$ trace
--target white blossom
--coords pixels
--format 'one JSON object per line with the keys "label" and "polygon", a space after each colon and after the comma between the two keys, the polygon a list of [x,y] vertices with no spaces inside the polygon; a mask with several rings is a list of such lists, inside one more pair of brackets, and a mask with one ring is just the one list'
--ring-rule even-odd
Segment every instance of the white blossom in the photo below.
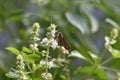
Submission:
{"label": "white blossom", "polygon": [[42,78],[45,78],[47,80],[52,80],[52,74],[50,73],[45,73],[45,72],[41,74]]}
{"label": "white blossom", "polygon": [[41,60],[40,63],[42,66],[46,64],[45,60]]}
{"label": "white blossom", "polygon": [[116,40],[110,39],[110,37],[106,36],[105,39],[106,43],[105,41],[105,45],[114,44],[116,43]]}
{"label": "white blossom", "polygon": [[38,50],[37,46],[38,48],[38,44],[36,43],[32,44],[30,46],[31,49],[37,51]]}
{"label": "white blossom", "polygon": [[56,30],[52,30],[51,33],[52,37],[55,37]]}
{"label": "white blossom", "polygon": [[54,50],[58,45],[58,43],[55,39],[53,42],[52,40],[51,46]]}
{"label": "white blossom", "polygon": [[46,47],[49,43],[49,39],[47,38],[43,38],[41,44],[45,45]]}

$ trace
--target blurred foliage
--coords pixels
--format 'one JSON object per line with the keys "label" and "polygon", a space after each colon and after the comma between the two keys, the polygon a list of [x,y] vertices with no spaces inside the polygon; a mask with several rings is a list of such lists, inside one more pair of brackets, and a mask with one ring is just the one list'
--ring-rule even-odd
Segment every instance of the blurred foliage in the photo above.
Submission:
{"label": "blurred foliage", "polygon": [[[15,46],[19,49],[21,49],[21,46],[26,45],[28,45],[29,41],[29,34],[31,29],[31,25],[35,22],[39,22],[42,27],[41,32],[42,33],[46,32],[45,31],[45,27],[54,22],[58,25],[58,30],[62,32],[70,45],[71,45],[71,50],[76,50],[82,54],[87,57],[86,51],[90,51],[94,53],[100,54],[102,52],[104,45],[104,36],[109,34],[110,30],[114,27],[115,27],[119,28],[120,22],[120,14],[119,16],[120,10],[120,0],[0,0],[0,31],[2,32],[6,32],[10,37],[9,44],[6,46]],[[4,75],[8,70],[9,69],[11,64],[15,63],[13,59],[11,58],[14,56],[7,52],[3,50],[1,51],[0,52],[0,80],[7,80]],[[108,66],[114,67],[119,69],[119,59],[115,59],[114,61],[113,59],[113,64],[109,64]],[[75,67],[73,63],[76,59],[71,58],[71,71],[75,71],[77,65],[78,68],[79,66],[76,61]],[[118,44],[113,45],[114,47],[119,49],[119,44],[120,40],[118,36]],[[74,80],[79,80],[78,75]],[[80,65],[89,64],[85,63],[83,64],[79,63]],[[73,72],[71,72],[71,75],[73,75]],[[110,75],[115,75],[111,73],[110,73]],[[91,68],[89,67],[84,67],[87,68]],[[113,24],[115,23],[116,25]]]}

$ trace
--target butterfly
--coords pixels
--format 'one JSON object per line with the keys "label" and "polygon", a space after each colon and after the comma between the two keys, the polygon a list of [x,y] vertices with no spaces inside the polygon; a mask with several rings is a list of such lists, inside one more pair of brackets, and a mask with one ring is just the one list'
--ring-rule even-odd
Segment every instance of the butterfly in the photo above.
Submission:
{"label": "butterfly", "polygon": [[59,46],[63,46],[68,52],[70,51],[70,47],[64,37],[61,32],[59,32],[57,38],[58,36],[58,44]]}

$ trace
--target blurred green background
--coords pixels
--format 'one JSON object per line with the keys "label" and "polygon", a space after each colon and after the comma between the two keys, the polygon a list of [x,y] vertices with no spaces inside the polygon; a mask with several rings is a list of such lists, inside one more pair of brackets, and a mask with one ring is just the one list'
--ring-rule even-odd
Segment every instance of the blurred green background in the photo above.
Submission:
{"label": "blurred green background", "polygon": [[[71,47],[71,50],[76,50],[85,55],[86,51],[90,51],[93,53],[100,54],[104,48],[104,37],[109,34],[111,29],[114,27],[120,27],[120,0],[0,0],[0,80],[9,80],[5,77],[5,73],[9,71],[10,67],[14,67],[15,61],[15,55],[14,55],[9,52],[5,50],[5,48],[10,46],[15,47],[20,50],[22,46],[26,46],[29,45],[29,34],[32,28],[33,23],[35,22],[39,22],[41,26],[40,31],[41,37],[43,37],[42,33],[45,33],[46,29],[50,24],[51,23],[55,23],[58,27],[57,26],[58,31],[62,32]],[[86,64],[85,62],[79,59],[71,58],[71,62],[70,66],[72,73],[76,68],[77,67],[82,66]],[[110,64],[110,66],[113,66],[117,68],[120,68],[119,59],[117,59],[114,64],[114,65]],[[117,44],[116,47],[119,48],[120,44]],[[110,54],[107,54],[106,57],[107,58]]]}

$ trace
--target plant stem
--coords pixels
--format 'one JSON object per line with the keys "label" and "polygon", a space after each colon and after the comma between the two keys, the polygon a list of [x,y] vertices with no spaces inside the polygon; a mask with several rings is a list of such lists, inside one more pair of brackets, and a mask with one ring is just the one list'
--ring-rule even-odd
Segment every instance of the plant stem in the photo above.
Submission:
{"label": "plant stem", "polygon": [[102,51],[101,57],[100,55],[100,60],[98,61],[102,62],[101,61],[104,57],[105,56],[106,48]]}
{"label": "plant stem", "polygon": [[56,68],[54,72],[53,79],[54,80],[55,80],[58,70],[58,68]]}
{"label": "plant stem", "polygon": [[68,64],[66,64],[64,70],[65,68],[65,73],[67,80],[70,80],[70,70],[68,68]]}
{"label": "plant stem", "polygon": [[50,46],[49,48],[50,44],[49,43],[47,47],[46,58],[46,67],[45,71],[47,75],[48,71],[48,62],[49,54],[49,50]]}
{"label": "plant stem", "polygon": [[114,58],[112,56],[108,58],[108,59],[101,63],[101,65],[103,65],[110,61],[110,60]]}
{"label": "plant stem", "polygon": [[[56,77],[58,70],[58,68],[56,68],[54,72],[53,79],[54,80]],[[58,65],[62,64],[58,62],[59,58],[60,60],[61,55],[59,53],[57,57],[57,58]]]}
{"label": "plant stem", "polygon": [[34,80],[34,70],[32,73],[32,80]]}
{"label": "plant stem", "polygon": [[65,59],[64,69],[63,69],[65,73],[66,79],[69,80],[70,80],[70,71],[68,67],[69,62],[70,61],[66,59],[65,55],[63,55],[63,59]]}
{"label": "plant stem", "polygon": [[111,71],[116,73],[119,72],[120,72],[119,70],[106,67],[102,66],[101,68]]}
{"label": "plant stem", "polygon": [[34,61],[32,64],[32,79],[34,80],[35,74],[35,70]]}

